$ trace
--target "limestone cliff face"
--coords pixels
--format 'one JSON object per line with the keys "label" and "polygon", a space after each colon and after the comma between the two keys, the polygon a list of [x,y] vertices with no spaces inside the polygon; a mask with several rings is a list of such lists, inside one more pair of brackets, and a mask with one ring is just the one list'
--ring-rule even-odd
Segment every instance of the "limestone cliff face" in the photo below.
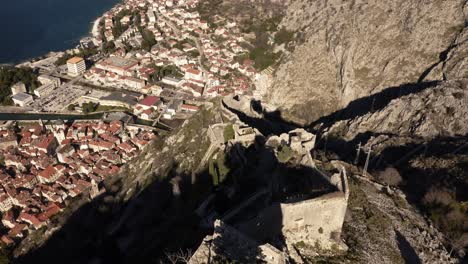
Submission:
{"label": "limestone cliff face", "polygon": [[443,80],[443,76],[457,78],[466,76],[466,47],[465,16],[468,12],[466,0],[425,0],[363,1],[357,0],[347,1],[343,0],[325,1],[289,0],[285,16],[280,26],[301,35],[302,43],[297,43],[293,52],[286,54],[275,72],[273,84],[267,93],[266,100],[280,107],[286,116],[307,123],[343,107],[355,99],[375,93],[389,87],[426,80]]}
{"label": "limestone cliff face", "polygon": [[339,121],[332,124],[328,131],[341,136],[347,140],[353,140],[357,135],[369,132],[376,134],[382,134],[404,136],[414,136],[426,139],[430,139],[438,137],[450,137],[463,136],[468,134],[468,88],[468,80],[462,80],[441,82],[420,92],[401,97],[393,100],[382,109],[349,119]]}

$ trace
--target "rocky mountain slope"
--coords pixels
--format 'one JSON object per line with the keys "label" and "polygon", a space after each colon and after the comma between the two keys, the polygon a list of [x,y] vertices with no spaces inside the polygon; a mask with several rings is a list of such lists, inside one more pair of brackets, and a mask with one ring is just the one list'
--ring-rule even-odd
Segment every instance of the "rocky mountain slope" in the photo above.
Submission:
{"label": "rocky mountain slope", "polygon": [[[330,121],[331,127],[326,130],[331,133],[342,136],[345,140],[351,140],[360,134],[368,132],[379,134],[419,137],[421,138],[432,139],[436,137],[448,137],[463,136],[468,134],[468,91],[468,79],[462,79],[455,81],[448,81],[437,83],[433,83],[422,91],[414,93],[394,99],[387,103],[384,99],[380,99],[378,95],[361,103],[360,109],[364,109],[368,108],[369,112],[365,114],[356,116],[346,113],[353,112],[344,108],[343,113],[340,117],[335,116]],[[384,101],[388,104],[381,103],[382,109],[374,109],[379,107],[380,100]],[[354,107],[352,102],[350,108]],[[397,89],[396,93],[401,92]]]}
{"label": "rocky mountain slope", "polygon": [[[364,146],[356,167],[350,165],[352,190],[342,238],[350,249],[345,256],[312,259],[311,262],[341,263],[445,263],[464,256],[468,245],[466,237],[468,150],[466,136],[468,132],[468,37],[467,26],[468,5],[466,0],[362,1],[288,0],[274,2],[275,9],[285,11],[279,29],[294,33],[293,38],[276,47],[283,55],[275,67],[263,101],[279,107],[282,117],[304,124],[312,124],[311,130],[318,133],[317,154],[323,161],[342,160],[353,163],[358,142]],[[208,125],[225,120],[216,105],[204,109],[163,140],[157,140],[129,165],[118,180],[106,184],[107,192],[96,200],[83,206],[58,225],[64,227],[47,238],[26,240],[15,253],[20,256],[29,250],[29,254],[18,258],[16,263],[31,263],[57,255],[60,260],[72,258],[77,263],[137,263],[142,262],[167,263],[166,253],[196,248],[207,231],[198,229],[199,220],[193,212],[212,190],[211,179],[202,179],[208,176],[205,155],[209,152]],[[269,0],[253,1],[249,3],[249,12],[242,12],[242,8],[233,1],[225,1],[216,7],[240,14],[270,13]],[[404,191],[380,185],[376,181],[389,185],[379,177],[381,169],[393,167],[400,171],[403,180],[396,184]],[[361,177],[365,158],[363,154],[372,145],[369,169],[374,177]],[[242,18],[249,22],[250,15]],[[256,1],[261,8],[255,9]],[[424,210],[419,212],[414,205]],[[453,248],[452,255],[446,254]]]}
{"label": "rocky mountain slope", "polygon": [[[388,90],[352,102],[349,106],[321,119],[314,126],[321,134],[329,149],[338,154],[343,159],[351,160],[364,166],[362,154],[360,159],[356,157],[356,148],[360,143],[365,154],[372,147],[369,163],[369,170],[376,175],[385,168],[394,167],[401,173],[402,181],[397,183],[404,191],[411,202],[422,210],[423,215],[427,216],[444,235],[445,245],[452,248],[452,252],[460,257],[466,256],[467,241],[466,236],[467,207],[466,202],[468,198],[464,191],[468,186],[468,149],[467,140],[468,128],[467,124],[468,82],[467,78],[449,81],[431,82],[425,84],[411,85]],[[377,176],[374,180],[383,180]]]}
{"label": "rocky mountain slope", "polygon": [[[450,257],[448,252],[441,242],[443,237],[433,226],[427,224],[425,220],[412,206],[408,204],[401,191],[388,188],[358,176],[353,176],[351,183],[351,198],[344,227],[344,237],[350,249],[345,259],[330,258],[325,260],[334,263],[456,263],[455,259]],[[359,172],[355,168],[348,166],[351,171]]]}
{"label": "rocky mountain slope", "polygon": [[[464,257],[466,246],[466,197],[462,190],[467,187],[466,160],[468,70],[468,2],[463,0],[445,1],[311,1],[290,0],[285,4],[286,12],[278,29],[295,34],[288,44],[276,47],[284,52],[269,80],[271,85],[265,89],[263,101],[277,106],[283,118],[303,125],[312,124],[311,128],[322,136],[321,147],[350,162],[356,159],[356,148],[359,142],[366,152],[372,145],[369,169],[375,173],[389,166],[397,167],[404,180],[399,184],[408,196],[413,205],[417,205],[445,234],[445,245],[451,245],[459,257]],[[362,156],[355,161],[363,167],[364,163]]]}
{"label": "rocky mountain slope", "polygon": [[290,45],[295,47],[292,52],[284,56],[273,77],[273,84],[267,92],[266,100],[282,108],[284,116],[305,124],[346,106],[353,100],[376,93],[390,87],[436,79],[467,77],[466,56],[466,34],[465,30],[468,8],[465,0],[431,1],[343,1],[311,1],[291,0],[286,3],[286,13],[279,27],[295,33],[296,41]]}

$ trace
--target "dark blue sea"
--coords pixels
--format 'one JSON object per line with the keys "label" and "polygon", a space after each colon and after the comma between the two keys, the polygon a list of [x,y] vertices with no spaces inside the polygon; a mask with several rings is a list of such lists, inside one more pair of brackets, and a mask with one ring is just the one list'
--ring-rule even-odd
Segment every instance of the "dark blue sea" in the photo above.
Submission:
{"label": "dark blue sea", "polygon": [[40,56],[52,51],[59,51],[75,47],[79,42],[80,38],[88,34],[92,27],[92,22],[98,17],[118,3],[121,0],[0,0],[0,64],[9,63],[17,63],[31,58]]}

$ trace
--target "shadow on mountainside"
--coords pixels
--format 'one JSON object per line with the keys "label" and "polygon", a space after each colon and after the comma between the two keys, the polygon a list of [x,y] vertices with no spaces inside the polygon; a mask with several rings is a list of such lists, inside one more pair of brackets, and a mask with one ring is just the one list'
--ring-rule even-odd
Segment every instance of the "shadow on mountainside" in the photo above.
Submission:
{"label": "shadow on mountainside", "polygon": [[[468,140],[468,135],[460,137],[438,137],[428,141],[422,138],[408,137],[400,144],[395,143],[392,145],[378,151],[378,153],[372,152],[369,161],[369,171],[379,171],[384,169],[389,166],[397,167],[400,171],[426,175],[413,180],[412,182],[411,178],[405,178],[405,184],[402,189],[408,188],[408,198],[417,197],[417,201],[424,195],[427,190],[435,181],[442,183],[447,186],[468,186],[463,177],[455,177],[451,180],[445,179],[449,175],[448,171],[455,166],[463,166],[463,160],[468,158],[468,146],[465,144]],[[350,141],[346,141],[339,138],[331,138],[318,141],[317,147],[337,154],[339,159],[352,163],[355,161],[358,143],[365,144],[372,138],[380,136],[385,136],[399,138],[395,135],[378,133],[366,132],[358,135]],[[445,156],[449,157],[459,157],[461,161],[445,168],[445,171],[428,166],[423,171],[414,172],[411,162],[414,158],[431,159],[437,160]],[[362,149],[358,161],[358,165],[363,166],[366,158],[367,149]],[[468,196],[463,194],[462,191],[457,191],[457,197],[467,200]],[[434,170],[433,175],[431,179],[425,179],[431,169]],[[457,153],[452,152],[457,151]],[[422,170],[422,168],[417,169]]]}
{"label": "shadow on mountainside", "polygon": [[405,261],[405,263],[412,264],[420,264],[422,263],[420,259],[414,249],[411,245],[401,233],[397,230],[395,230],[397,243],[399,249],[401,254]]}
{"label": "shadow on mountainside", "polygon": [[[237,261],[241,263],[256,263],[255,259],[268,257],[257,246],[263,244],[268,243],[278,248],[287,247],[282,232],[284,214],[281,209],[280,203],[292,203],[317,197],[337,190],[335,186],[331,184],[311,168],[299,164],[299,157],[292,157],[290,161],[285,163],[279,162],[271,147],[265,146],[264,138],[257,137],[254,144],[247,147],[237,143],[233,145],[226,154],[225,164],[230,169],[227,175],[216,188],[216,196],[213,201],[215,214],[226,223],[235,228],[235,233],[241,233],[240,237],[248,237],[247,242],[236,241],[235,236],[231,236],[227,233],[213,238],[210,243],[214,257],[212,263],[232,263],[228,261]],[[326,172],[331,174],[338,171]]]}
{"label": "shadow on mountainside", "polygon": [[346,107],[326,116],[320,118],[316,121],[312,123],[309,127],[313,127],[322,123],[327,126],[342,120],[351,119],[380,110],[387,106],[392,100],[408,95],[418,93],[429,88],[435,87],[440,82],[436,81],[432,81],[428,82],[414,83],[387,88],[377,93],[357,99],[349,103]]}
{"label": "shadow on mountainside", "polygon": [[[196,183],[191,183],[192,173],[178,173],[179,164],[172,164],[166,175],[153,175],[154,181],[148,186],[140,190],[137,183],[135,195],[127,201],[122,200],[128,190],[123,189],[122,179],[134,176],[122,174],[119,179],[112,182],[106,181],[106,192],[80,207],[73,212],[69,218],[60,220],[66,222],[43,245],[12,261],[15,263],[168,263],[167,254],[174,252],[195,250],[209,230],[199,227],[200,219],[194,212],[198,206],[213,190],[211,179],[207,169],[198,173]],[[233,171],[237,168],[232,167]]]}
{"label": "shadow on mountainside", "polygon": [[[215,186],[212,169],[206,169],[197,174],[195,183],[192,184],[192,173],[178,172],[179,164],[171,164],[166,175],[153,175],[154,181],[146,187],[134,187],[138,191],[127,201],[122,200],[128,190],[123,188],[122,180],[133,175],[122,174],[120,179],[106,182],[106,192],[73,212],[60,229],[55,232],[44,244],[13,260],[14,263],[183,263],[180,258],[173,258],[181,252],[194,252],[207,234],[213,233],[212,229],[200,225],[205,218],[199,216],[194,212],[212,193],[216,196],[210,207],[210,213],[215,212],[218,218],[233,226],[253,219],[260,210],[276,201],[288,202],[299,199],[315,197],[332,190],[332,186],[303,166],[279,163],[271,149],[265,147],[263,138],[259,137],[249,148],[235,143],[224,153],[223,170],[227,171],[223,177],[215,180],[220,183]],[[268,220],[273,225],[262,225],[264,229],[268,228],[268,237],[250,237],[249,241],[257,245],[267,242],[279,247],[285,246],[281,231],[282,214],[278,202],[275,215]],[[235,259],[241,255],[226,254],[227,243],[223,246],[213,248],[214,255]],[[249,255],[248,262],[261,256],[262,252],[257,248],[248,248]],[[263,189],[268,190],[252,203],[243,203]],[[223,241],[231,237],[218,236],[214,242]],[[239,208],[239,212],[233,213],[234,208]],[[220,259],[211,259],[213,264]],[[301,182],[299,187],[297,181]]]}
{"label": "shadow on mountainside", "polygon": [[[165,258],[165,253],[180,249],[193,248],[199,240],[205,236],[206,231],[198,229],[198,217],[192,212],[202,192],[206,192],[202,176],[207,173],[201,171],[198,184],[190,185],[191,175],[176,173],[177,164],[174,164],[168,175],[157,175],[154,182],[126,201],[122,201],[121,194],[126,192],[122,187],[121,181],[116,181],[107,185],[106,192],[78,209],[68,218],[63,226],[57,231],[41,246],[14,260],[12,263],[156,263]],[[174,194],[174,181],[178,182],[181,191],[181,195]]]}
{"label": "shadow on mountainside", "polygon": [[260,101],[252,100],[251,103],[251,109],[264,118],[258,118],[249,116],[242,112],[238,110],[228,107],[223,101],[222,103],[225,107],[238,116],[240,120],[249,126],[258,129],[266,138],[270,135],[278,135],[284,133],[299,127],[297,125],[282,118],[281,112],[278,110],[270,112],[265,111]]}
{"label": "shadow on mountainside", "polygon": [[[15,252],[20,255],[12,263],[89,263],[168,263],[167,255],[182,250],[186,252],[193,251],[212,230],[200,227],[200,217],[194,212],[198,207],[210,194],[220,192],[220,186],[214,186],[210,171],[206,168],[197,173],[195,178],[190,171],[180,172],[182,166],[173,161],[162,164],[159,171],[166,171],[160,175],[154,175],[147,177],[154,180],[149,185],[142,187],[140,182],[133,186],[128,187],[125,183],[138,177],[135,175],[128,175],[124,170],[117,178],[105,180],[105,193],[86,203],[80,204],[72,202],[56,220],[62,226],[45,241],[41,241],[41,231],[27,237],[35,239],[27,253]],[[243,177],[245,173],[234,161],[238,155],[236,149],[245,150],[240,146],[233,147],[225,154],[230,174],[226,175],[226,182],[232,184],[224,192],[228,198],[242,199],[247,194],[256,190],[259,176]],[[254,151],[250,150],[250,155],[259,159],[263,156]],[[220,200],[216,206],[230,208]],[[252,171],[259,171],[255,166],[246,166]],[[238,196],[231,196],[231,190],[237,190]],[[126,201],[129,192],[135,193]],[[192,184],[193,178],[198,179]],[[159,151],[153,148],[149,151]],[[135,166],[141,166],[133,161]],[[233,177],[240,174],[242,177]],[[142,180],[148,182],[147,178]]]}
{"label": "shadow on mountainside", "polygon": [[[468,243],[462,239],[468,234],[465,224],[468,220],[466,209],[463,205],[468,201],[468,195],[466,191],[468,187],[468,143],[468,135],[461,137],[440,137],[429,140],[415,137],[403,137],[400,142],[398,136],[385,134],[385,136],[389,136],[388,146],[384,148],[377,146],[371,154],[369,160],[369,171],[373,176],[378,176],[379,172],[389,167],[397,168],[403,179],[399,186],[404,192],[408,201],[422,210],[442,233],[446,236],[445,245],[461,258],[468,249]],[[353,140],[347,141],[337,138],[331,138],[326,141],[319,141],[318,147],[337,154],[339,158],[351,163],[355,161],[358,143],[365,144],[373,137],[377,137],[384,134],[378,134],[369,132],[357,135]],[[367,149],[361,151],[357,164],[362,168],[366,162]],[[381,181],[378,177],[373,180]]]}

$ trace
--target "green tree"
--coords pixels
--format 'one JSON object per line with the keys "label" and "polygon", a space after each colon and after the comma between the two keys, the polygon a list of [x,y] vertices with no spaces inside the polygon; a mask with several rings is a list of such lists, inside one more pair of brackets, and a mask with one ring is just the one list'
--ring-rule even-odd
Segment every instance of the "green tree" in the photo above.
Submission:
{"label": "green tree", "polygon": [[70,111],[74,111],[76,106],[75,104],[71,104],[67,106],[67,109]]}
{"label": "green tree", "polygon": [[73,57],[73,55],[71,54],[66,53],[60,57],[55,61],[55,65],[58,66],[60,66],[66,64],[66,63],[69,59]]}
{"label": "green tree", "polygon": [[145,28],[139,27],[140,32],[143,38],[142,47],[142,49],[149,51],[151,50],[152,46],[154,46],[156,43],[155,37],[153,33]]}
{"label": "green tree", "polygon": [[250,53],[250,59],[254,61],[255,65],[255,68],[259,70],[263,70],[274,64],[277,59],[279,58],[280,54],[281,53],[272,53],[269,49],[261,48],[254,48]]}
{"label": "green tree", "polygon": [[103,51],[108,54],[114,52],[116,47],[114,42],[112,41],[108,42],[106,42],[103,47]]}
{"label": "green tree", "polygon": [[169,76],[176,77],[180,77],[184,76],[180,72],[177,66],[173,65],[167,65],[169,66],[165,66],[160,69],[160,76],[162,77]]}
{"label": "green tree", "polygon": [[283,27],[275,34],[275,42],[278,44],[288,43],[293,39],[294,33],[295,32],[289,31]]}
{"label": "green tree", "polygon": [[3,105],[12,105],[13,103],[11,97],[11,86],[18,82],[24,83],[28,92],[32,93],[36,87],[38,87],[40,84],[37,79],[37,75],[32,69],[24,67],[19,68],[15,67],[8,66],[0,67],[0,103]]}
{"label": "green tree", "polygon": [[119,37],[120,35],[128,29],[129,25],[122,25],[120,21],[123,17],[127,15],[131,15],[131,11],[127,9],[121,11],[116,15],[114,17],[114,24],[112,30],[112,32],[115,38]]}
{"label": "green tree", "polygon": [[200,56],[200,54],[198,50],[193,50],[189,52],[189,55],[192,57],[196,57]]}
{"label": "green tree", "polygon": [[134,12],[133,16],[133,20],[135,25],[140,26],[141,24],[141,16],[139,12]]}
{"label": "green tree", "polygon": [[94,55],[98,53],[100,51],[96,48],[87,48],[83,49],[80,49],[79,52],[73,54],[65,53],[60,57],[56,60],[55,65],[58,66],[66,64],[67,61],[71,58],[76,56],[79,57],[85,58],[85,59]]}
{"label": "green tree", "polygon": [[8,264],[10,263],[10,259],[9,258],[6,254],[7,253],[1,252],[0,255],[0,264]]}
{"label": "green tree", "polygon": [[160,66],[158,66],[154,64],[148,66],[155,70],[155,73],[151,74],[150,77],[150,81],[153,82],[157,82],[161,80],[162,78],[167,76],[178,77],[178,78],[183,77],[183,74],[180,72],[178,67],[174,65]]}
{"label": "green tree", "polygon": [[98,108],[99,104],[91,102],[87,102],[89,103],[83,103],[82,105],[82,109],[83,113],[87,114],[90,113],[94,112]]}

